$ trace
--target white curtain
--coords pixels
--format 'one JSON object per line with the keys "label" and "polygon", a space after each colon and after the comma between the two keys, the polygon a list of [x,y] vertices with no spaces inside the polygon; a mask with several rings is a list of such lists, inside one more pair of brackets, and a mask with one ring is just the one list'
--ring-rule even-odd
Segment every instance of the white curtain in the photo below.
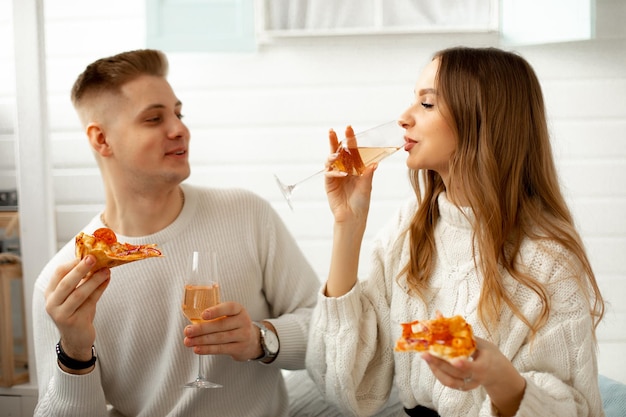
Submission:
{"label": "white curtain", "polygon": [[494,0],[267,0],[267,30],[309,30],[332,29],[365,29],[374,27],[393,28],[405,28],[439,30],[446,29],[493,29]]}

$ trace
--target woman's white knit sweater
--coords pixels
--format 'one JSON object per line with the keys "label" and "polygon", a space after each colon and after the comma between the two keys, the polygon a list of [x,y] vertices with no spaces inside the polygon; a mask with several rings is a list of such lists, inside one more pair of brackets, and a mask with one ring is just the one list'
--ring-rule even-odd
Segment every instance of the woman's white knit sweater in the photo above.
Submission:
{"label": "woman's white knit sweater", "polygon": [[[379,234],[374,244],[371,273],[367,280],[359,281],[351,291],[342,297],[326,298],[321,291],[312,319],[307,364],[310,374],[329,400],[341,406],[347,415],[371,416],[385,401],[394,382],[398,387],[400,398],[406,408],[413,408],[418,404],[435,410],[443,417],[457,417],[492,416],[494,411],[484,389],[480,388],[465,392],[448,388],[439,383],[418,353],[394,352],[395,342],[401,333],[400,323],[435,317],[437,309],[447,316],[460,314],[472,325],[476,335],[495,343],[528,382],[517,416],[524,417],[604,416],[598,387],[596,353],[588,304],[570,274],[567,263],[571,255],[555,244],[526,241],[521,250],[521,261],[528,273],[548,287],[550,301],[550,317],[531,344],[529,329],[507,308],[502,313],[496,327],[486,330],[478,318],[477,308],[481,287],[481,277],[474,265],[472,246],[471,213],[461,211],[448,201],[444,192],[438,201],[441,216],[435,231],[437,254],[435,268],[429,282],[429,290],[425,295],[426,301],[409,296],[405,276],[396,279],[409,259],[409,235],[405,232],[417,207],[415,200],[403,208],[393,223]],[[532,322],[540,311],[538,297],[529,289],[518,284],[509,276],[505,275],[505,285],[522,312]]]}
{"label": "woman's white knit sweater", "polygon": [[[280,368],[295,369],[303,368],[310,315],[320,282],[284,225],[268,203],[247,191],[219,189],[201,189],[187,185],[183,187],[185,194],[184,209],[172,224],[155,234],[136,238],[118,236],[119,241],[134,244],[157,243],[165,256],[112,268],[109,286],[98,302],[95,320],[97,360],[95,371],[81,377],[64,373],[57,365],[55,346],[60,337],[57,329],[45,310],[44,293],[54,269],[60,264],[74,258],[74,241],[65,245],[43,270],[35,284],[33,303],[35,347],[39,395],[36,415],[49,417],[138,416],[152,417],[173,416],[229,416],[287,416],[288,399]],[[192,250],[217,250],[222,301],[237,301],[244,306],[253,320],[270,320],[280,336],[280,353],[271,366],[256,362],[236,362],[228,356],[208,355],[204,362],[208,378],[223,385],[222,389],[204,390],[187,389],[182,386],[197,376],[198,356],[183,344],[183,329],[189,324],[181,310],[186,265]],[[102,226],[98,215],[83,229],[89,233]]]}

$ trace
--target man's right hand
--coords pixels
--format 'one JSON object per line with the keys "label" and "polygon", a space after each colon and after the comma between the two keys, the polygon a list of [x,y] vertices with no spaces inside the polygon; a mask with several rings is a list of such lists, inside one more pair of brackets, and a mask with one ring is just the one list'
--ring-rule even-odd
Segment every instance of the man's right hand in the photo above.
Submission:
{"label": "man's right hand", "polygon": [[[95,258],[90,255],[81,260],[77,259],[62,265],[55,271],[45,292],[46,310],[58,328],[61,336],[61,345],[67,356],[80,361],[86,361],[92,358],[92,346],[95,340],[96,333],[93,325],[96,309],[96,305],[110,281],[110,272],[109,268],[103,268],[87,278],[86,277],[95,263]],[[66,371],[72,373],[86,373],[66,369],[62,367]]]}

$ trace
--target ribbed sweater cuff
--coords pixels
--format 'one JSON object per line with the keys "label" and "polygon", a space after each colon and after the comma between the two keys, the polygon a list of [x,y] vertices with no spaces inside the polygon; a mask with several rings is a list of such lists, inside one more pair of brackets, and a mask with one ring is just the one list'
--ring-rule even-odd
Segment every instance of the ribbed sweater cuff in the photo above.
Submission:
{"label": "ribbed sweater cuff", "polygon": [[[96,366],[94,370],[90,373],[85,375],[75,375],[67,373],[58,368],[55,377],[60,381],[55,386],[55,402],[61,415],[73,416],[83,415],[81,416],[93,415],[94,405],[102,401],[102,412],[106,414],[106,404],[104,400],[101,385],[101,379],[99,366]],[[89,398],[89,402],[84,400]]]}
{"label": "ribbed sweater cuff", "polygon": [[308,328],[303,329],[297,319],[292,319],[287,316],[283,316],[277,319],[272,319],[266,320],[273,324],[279,336],[280,342],[280,349],[278,357],[273,364],[281,368],[291,370],[304,369],[305,363],[306,344]]}
{"label": "ribbed sweater cuff", "polygon": [[353,288],[343,296],[337,297],[327,297],[324,295],[325,287],[321,290],[318,302],[322,308],[319,311],[319,317],[317,321],[317,327],[325,333],[335,334],[339,334],[344,330],[351,330],[355,318],[361,317],[362,307],[359,295],[361,290],[360,284],[358,281]]}

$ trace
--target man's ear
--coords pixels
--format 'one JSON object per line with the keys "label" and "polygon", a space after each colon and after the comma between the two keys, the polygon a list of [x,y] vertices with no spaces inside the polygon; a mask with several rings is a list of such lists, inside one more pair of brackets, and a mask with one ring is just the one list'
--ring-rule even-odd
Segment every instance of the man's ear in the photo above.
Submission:
{"label": "man's ear", "polygon": [[87,125],[86,129],[86,133],[91,146],[94,150],[102,156],[109,156],[112,152],[109,144],[107,140],[106,134],[102,126],[98,123],[92,122]]}

